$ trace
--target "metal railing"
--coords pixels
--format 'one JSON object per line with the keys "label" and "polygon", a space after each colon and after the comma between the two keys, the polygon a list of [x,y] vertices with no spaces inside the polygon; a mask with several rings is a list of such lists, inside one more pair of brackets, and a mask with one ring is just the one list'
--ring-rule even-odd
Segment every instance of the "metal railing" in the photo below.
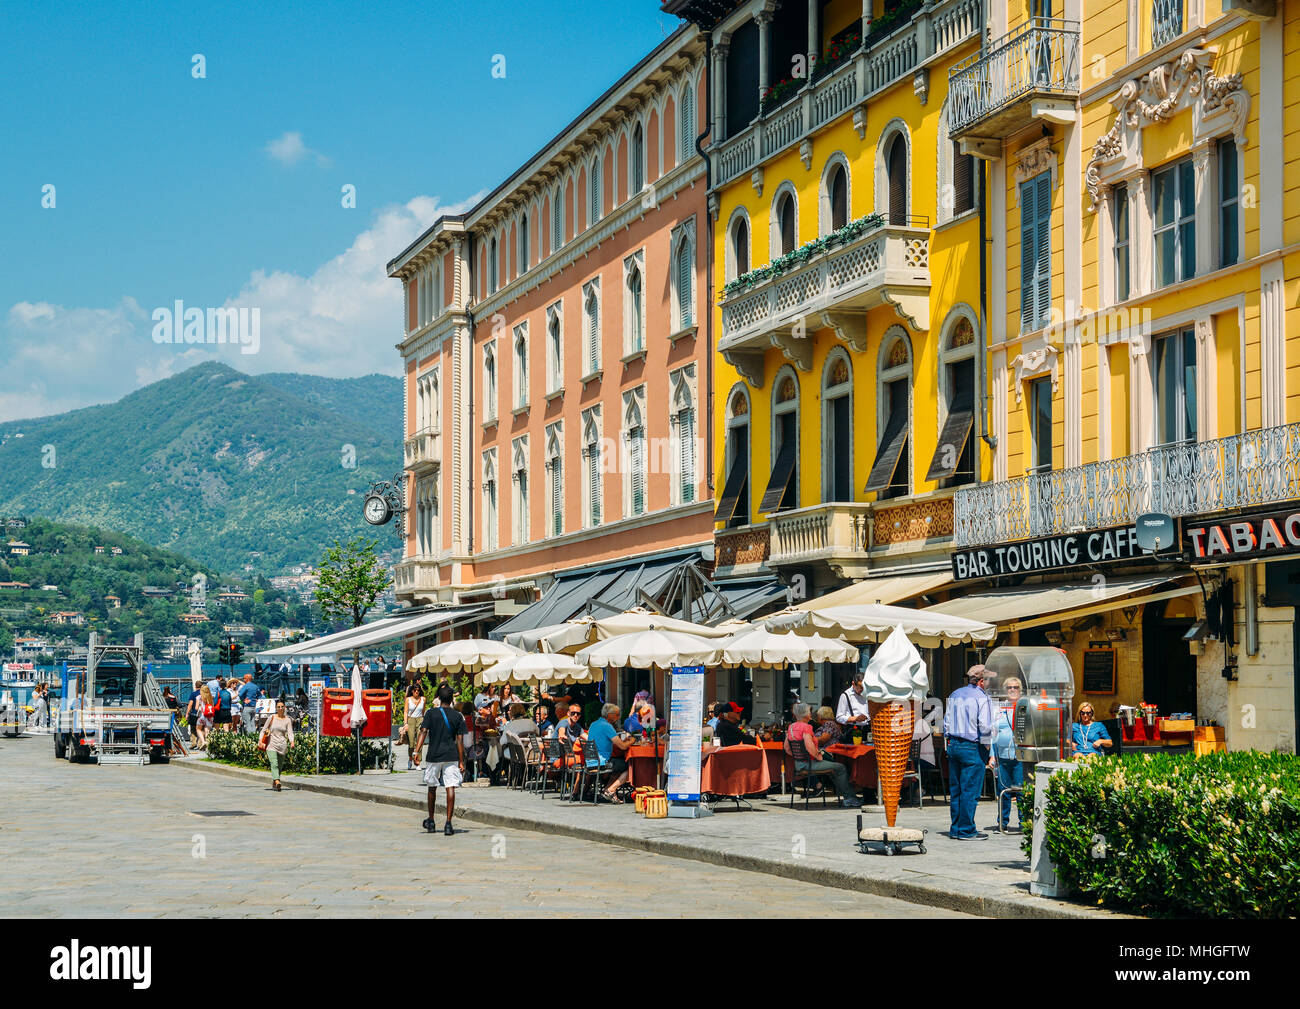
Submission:
{"label": "metal railing", "polygon": [[954,497],[954,546],[961,548],[1130,524],[1141,514],[1155,512],[1177,517],[1203,514],[1300,498],[1300,427],[1299,423],[1252,431],[1215,440],[1161,446],[1137,455],[960,489]]}
{"label": "metal railing", "polygon": [[1160,48],[1183,33],[1183,0],[1153,0],[1151,13],[1152,21],[1152,49]]}
{"label": "metal railing", "polygon": [[949,71],[950,133],[956,133],[1025,95],[1046,93],[1073,97],[1078,95],[1080,79],[1079,22],[1045,18],[1033,18],[1009,34],[991,44],[986,52],[974,54],[956,65]]}

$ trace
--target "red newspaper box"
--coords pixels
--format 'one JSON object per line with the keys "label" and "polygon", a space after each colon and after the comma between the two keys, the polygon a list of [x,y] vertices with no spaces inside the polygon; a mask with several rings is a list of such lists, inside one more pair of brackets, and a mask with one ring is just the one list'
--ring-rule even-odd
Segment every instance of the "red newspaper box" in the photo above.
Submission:
{"label": "red newspaper box", "polygon": [[351,736],[351,711],[353,703],[353,690],[339,688],[326,688],[322,699],[321,736]]}
{"label": "red newspaper box", "polygon": [[380,689],[367,689],[362,692],[362,704],[367,717],[362,732],[363,738],[381,738],[386,739],[391,735],[392,721],[392,698],[390,690]]}

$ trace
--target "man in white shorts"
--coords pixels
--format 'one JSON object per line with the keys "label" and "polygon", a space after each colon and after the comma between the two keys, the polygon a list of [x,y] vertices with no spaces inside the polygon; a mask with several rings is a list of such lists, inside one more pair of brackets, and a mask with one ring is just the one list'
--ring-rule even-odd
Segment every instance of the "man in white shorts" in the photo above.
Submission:
{"label": "man in white shorts", "polygon": [[426,710],[414,751],[419,753],[427,737],[428,745],[425,761],[422,765],[423,779],[427,786],[427,803],[428,817],[422,822],[426,831],[431,833],[436,830],[436,792],[440,783],[446,790],[446,820],[444,832],[448,837],[454,834],[452,823],[455,789],[462,783],[465,757],[462,735],[467,731],[463,717],[454,707],[455,694],[450,685],[444,683],[435,693],[440,705]]}

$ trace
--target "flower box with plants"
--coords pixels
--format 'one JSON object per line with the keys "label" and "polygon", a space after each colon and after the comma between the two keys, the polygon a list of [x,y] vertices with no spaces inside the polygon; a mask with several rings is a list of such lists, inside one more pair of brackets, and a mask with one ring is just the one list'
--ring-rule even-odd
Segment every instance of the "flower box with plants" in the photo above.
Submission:
{"label": "flower box with plants", "polygon": [[813,81],[821,80],[847,62],[862,45],[862,36],[858,33],[851,33],[839,39],[833,40],[824,52],[818,56],[813,65]]}
{"label": "flower box with plants", "polygon": [[877,229],[885,223],[883,215],[874,213],[850,222],[837,230],[813,240],[773,261],[769,265],[749,271],[725,285],[723,292],[724,299],[747,291],[760,284],[802,266],[821,253],[849,244],[864,234]]}
{"label": "flower box with plants", "polygon": [[803,86],[805,82],[803,78],[785,78],[768,87],[762,94],[760,98],[760,114],[765,115],[782,105],[796,94]]}

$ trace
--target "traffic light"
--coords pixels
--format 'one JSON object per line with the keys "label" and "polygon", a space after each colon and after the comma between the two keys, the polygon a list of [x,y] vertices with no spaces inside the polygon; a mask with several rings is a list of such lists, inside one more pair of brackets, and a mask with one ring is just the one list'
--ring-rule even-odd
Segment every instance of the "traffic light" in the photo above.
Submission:
{"label": "traffic light", "polygon": [[230,646],[230,666],[241,664],[244,650],[242,644],[238,642],[232,642]]}
{"label": "traffic light", "polygon": [[227,641],[222,641],[219,646],[218,653],[218,664],[225,665],[230,665],[230,643]]}

